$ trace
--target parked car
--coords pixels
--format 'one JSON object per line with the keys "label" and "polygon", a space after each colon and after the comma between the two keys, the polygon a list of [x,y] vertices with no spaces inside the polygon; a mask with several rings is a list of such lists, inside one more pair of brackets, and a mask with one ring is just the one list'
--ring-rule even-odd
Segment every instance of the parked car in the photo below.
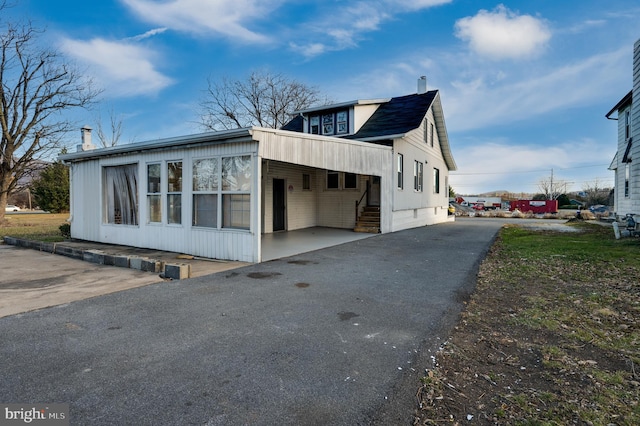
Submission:
{"label": "parked car", "polygon": [[6,205],[5,210],[5,212],[15,212],[20,211],[20,208],[14,205]]}
{"label": "parked car", "polygon": [[608,211],[608,210],[607,206],[601,205],[594,205],[588,208],[593,213],[604,213]]}
{"label": "parked car", "polygon": [[454,205],[450,203],[449,202],[448,211],[448,215],[455,215],[456,211],[456,209]]}

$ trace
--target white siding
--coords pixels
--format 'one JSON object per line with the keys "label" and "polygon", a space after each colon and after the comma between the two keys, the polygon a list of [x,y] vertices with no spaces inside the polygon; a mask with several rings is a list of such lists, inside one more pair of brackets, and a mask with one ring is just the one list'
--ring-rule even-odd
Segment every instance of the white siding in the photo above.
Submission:
{"label": "white siding", "polygon": [[[293,230],[317,226],[318,180],[316,176],[316,169],[292,164],[266,160],[263,169],[263,187],[264,195],[263,214],[264,220],[263,233],[273,233],[273,179],[281,179],[285,180],[285,203],[286,207],[285,230]],[[302,190],[303,174],[309,174],[311,178],[311,190]]]}
{"label": "white siding", "polygon": [[[449,171],[443,157],[437,131],[433,135],[434,143],[431,147],[429,136],[425,139],[424,131],[425,127],[421,127],[409,133],[405,138],[394,141],[394,154],[403,154],[404,170],[404,180],[402,189],[398,189],[396,169],[394,170],[393,201],[393,231],[443,222],[448,220],[447,208],[448,204],[448,190],[447,186]],[[421,192],[415,191],[414,186],[414,161],[423,162],[423,187]],[[434,168],[439,169],[439,193],[434,193]],[[427,115],[428,123],[433,123],[436,128],[431,108]],[[432,126],[426,126],[429,132]]]}
{"label": "white siding", "polygon": [[[233,144],[220,144],[194,148],[148,151],[73,163],[72,168],[72,214],[71,230],[73,238],[109,243],[186,253],[204,257],[254,262],[259,261],[259,238],[261,232],[259,216],[260,184],[260,168],[257,158],[257,143],[235,143]],[[194,227],[191,225],[192,199],[192,159],[232,155],[252,155],[252,168],[251,221],[250,230],[226,229],[219,230]],[[163,203],[163,224],[147,223],[148,213],[146,195],[146,164],[156,162],[162,162],[164,170],[167,161],[179,160],[183,162],[182,224],[166,224],[166,205]],[[111,166],[138,163],[139,205],[139,225],[129,226],[104,223],[103,214],[104,209],[102,167]],[[219,201],[219,209],[223,205]]]}
{"label": "white siding", "polygon": [[[391,148],[368,143],[292,132],[272,131],[268,129],[254,129],[253,136],[260,141],[259,154],[263,159],[286,163],[296,164],[317,169],[315,183],[322,186],[318,191],[318,201],[317,225],[331,227],[350,228],[355,225],[355,200],[359,199],[365,188],[359,187],[357,191],[335,191],[325,190],[325,179],[323,175],[326,170],[354,173],[365,176],[381,176],[381,233],[392,231],[391,199],[392,191],[393,157]],[[270,205],[265,196],[265,209]],[[265,217],[265,229],[268,221]]]}

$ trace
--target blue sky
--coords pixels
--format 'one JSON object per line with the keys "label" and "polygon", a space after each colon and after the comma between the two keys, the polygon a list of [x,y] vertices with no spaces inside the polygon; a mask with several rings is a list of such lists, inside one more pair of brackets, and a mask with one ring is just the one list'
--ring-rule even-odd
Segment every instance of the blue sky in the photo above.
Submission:
{"label": "blue sky", "polygon": [[207,87],[207,79],[242,78],[259,69],[282,74],[316,87],[335,102],[415,94],[418,76],[427,75],[429,89],[440,89],[452,151],[458,167],[449,180],[457,193],[470,194],[488,191],[537,192],[540,179],[548,179],[553,168],[554,178],[568,183],[569,190],[613,186],[613,172],[606,170],[616,150],[616,123],[603,117],[631,88],[633,43],[640,37],[640,4],[635,0],[542,0],[530,1],[434,0],[368,0],[356,1],[320,0],[104,0],[93,2],[70,0],[11,0],[16,6],[2,12],[17,18],[25,18],[46,29],[45,40],[81,67],[104,91],[95,111],[78,114],[77,121],[95,128],[100,116],[106,128],[110,110],[123,120],[121,144],[199,132],[198,108]]}

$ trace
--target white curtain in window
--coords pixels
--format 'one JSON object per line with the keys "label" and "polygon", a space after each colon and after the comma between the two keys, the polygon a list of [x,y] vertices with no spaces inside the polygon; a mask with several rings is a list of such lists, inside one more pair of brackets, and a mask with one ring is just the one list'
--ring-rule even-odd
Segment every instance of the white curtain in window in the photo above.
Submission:
{"label": "white curtain in window", "polygon": [[109,167],[105,167],[105,188],[107,192],[107,222],[113,224],[138,225],[138,168],[137,164],[130,164],[121,166]]}

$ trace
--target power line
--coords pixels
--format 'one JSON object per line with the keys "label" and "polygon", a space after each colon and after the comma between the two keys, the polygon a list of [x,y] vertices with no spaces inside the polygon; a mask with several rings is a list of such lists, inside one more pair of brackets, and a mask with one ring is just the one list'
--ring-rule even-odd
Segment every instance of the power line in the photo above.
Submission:
{"label": "power line", "polygon": [[[546,168],[548,169],[544,169],[525,171],[514,171],[492,172],[478,172],[462,173],[458,173],[454,171],[450,172],[450,176],[469,176],[490,175],[513,174],[520,174],[548,172],[551,168]],[[569,170],[586,168],[599,167],[608,167],[608,164],[599,164],[597,165],[589,165],[572,167],[560,168],[554,168],[557,170]]]}

